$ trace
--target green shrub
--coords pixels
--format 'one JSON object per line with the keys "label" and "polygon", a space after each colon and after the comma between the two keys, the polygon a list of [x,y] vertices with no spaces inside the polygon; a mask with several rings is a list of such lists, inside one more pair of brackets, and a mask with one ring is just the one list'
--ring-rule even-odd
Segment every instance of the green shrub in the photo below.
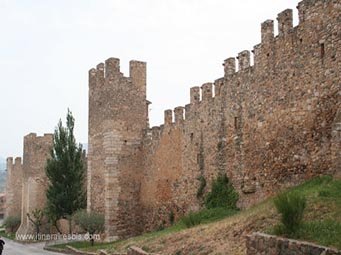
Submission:
{"label": "green shrub", "polygon": [[237,209],[238,194],[230,182],[226,174],[222,175],[219,175],[212,183],[212,188],[211,192],[208,193],[205,199],[205,205],[207,209],[223,207],[230,209]]}
{"label": "green shrub", "polygon": [[306,198],[297,192],[287,192],[279,195],[274,199],[274,203],[277,210],[281,215],[281,220],[282,226],[278,227],[275,231],[278,234],[282,234],[290,236],[294,236],[300,228],[303,218],[304,210],[306,206]]}
{"label": "green shrub", "polygon": [[92,246],[94,244],[94,240],[93,235],[96,233],[101,233],[104,229],[104,216],[95,212],[91,212],[89,213],[85,210],[78,210],[73,216],[73,218],[76,224],[80,226],[81,228],[89,233],[91,237],[90,241]]}
{"label": "green shrub", "polygon": [[18,216],[9,216],[4,220],[4,224],[3,225],[5,226],[6,230],[10,232],[11,233],[17,232],[16,231],[19,227],[21,222],[21,218]]}
{"label": "green shrub", "polygon": [[202,218],[196,213],[190,212],[192,213],[190,213],[182,218],[181,220],[184,225],[188,228],[198,225],[202,222]]}
{"label": "green shrub", "polygon": [[182,223],[188,228],[198,225],[202,223],[207,223],[215,221],[232,215],[236,213],[238,211],[225,208],[214,208],[212,209],[204,209],[200,211],[196,212],[192,212],[187,215],[183,217],[182,217],[180,222]]}

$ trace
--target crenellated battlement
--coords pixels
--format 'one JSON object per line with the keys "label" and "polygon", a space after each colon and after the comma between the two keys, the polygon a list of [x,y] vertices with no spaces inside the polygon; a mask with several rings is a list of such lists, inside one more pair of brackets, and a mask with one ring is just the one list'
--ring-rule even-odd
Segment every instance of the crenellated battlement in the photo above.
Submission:
{"label": "crenellated battlement", "polygon": [[[208,182],[219,173],[226,173],[240,195],[239,204],[241,208],[249,206],[285,187],[295,185],[306,179],[322,174],[332,174],[336,166],[340,165],[340,155],[337,150],[340,146],[338,116],[341,100],[339,92],[341,58],[341,43],[340,30],[341,4],[339,0],[304,0],[298,4],[299,25],[293,26],[293,10],[287,9],[277,14],[276,20],[266,19],[260,26],[261,41],[250,50],[242,50],[237,56],[225,59],[223,64],[224,74],[221,78],[190,88],[190,104],[164,110],[164,124],[148,128],[148,102],[145,97],[146,85],[146,62],[130,61],[129,78],[120,73],[120,59],[111,58],[89,71],[89,127],[88,186],[88,208],[106,214],[106,234],[122,237],[132,235],[140,230],[149,231],[167,222],[171,211],[178,218],[185,213],[201,206],[202,202],[196,195],[199,186],[198,175]],[[274,34],[277,25],[279,34]]]}
{"label": "crenellated battlement", "polygon": [[263,45],[267,45],[272,43],[274,39],[274,21],[272,20],[265,20],[261,25],[261,42]]}
{"label": "crenellated battlement", "polygon": [[[277,15],[278,31],[278,35],[275,36],[274,31],[274,21],[270,19],[264,21],[261,25],[261,44],[255,45],[252,51],[253,55],[252,57],[247,49],[238,54],[237,59],[238,71],[236,71],[236,59],[232,57],[226,59],[223,64],[225,77],[227,79],[236,73],[236,80],[240,71],[247,70],[251,65],[250,63],[254,62],[254,67],[256,72],[264,72],[264,69],[270,67],[275,69],[276,60],[282,56],[274,53],[274,51],[281,52],[281,54],[287,54],[287,51],[281,51],[281,48],[284,41],[293,43],[297,45],[306,43],[301,39],[299,34],[306,30],[311,30],[314,26],[305,22],[308,21],[314,23],[319,16],[323,16],[331,18],[341,12],[341,6],[338,1],[332,0],[325,1],[319,0],[303,0],[298,4],[297,8],[299,12],[299,24],[294,29],[293,24],[293,9],[287,9],[281,12]],[[316,22],[316,26],[317,30],[321,26],[320,22]]]}
{"label": "crenellated battlement", "polygon": [[20,157],[16,157],[15,159],[15,163],[13,164],[18,165],[22,165],[22,158]]}
{"label": "crenellated battlement", "polygon": [[236,59],[234,57],[230,57],[232,58],[229,58],[225,60],[223,65],[224,67],[225,76],[227,77],[233,75],[236,71]]}
{"label": "crenellated battlement", "polygon": [[250,66],[250,51],[246,50],[243,51],[239,53],[237,58],[238,60],[238,65],[239,71],[241,71],[249,68]]}
{"label": "crenellated battlement", "polygon": [[[134,174],[128,174],[127,171],[135,166],[136,159],[141,153],[138,148],[142,141],[150,141],[150,138],[157,137],[156,132],[149,129],[148,107],[150,103],[146,98],[146,62],[134,60],[129,61],[129,76],[125,76],[120,70],[120,60],[116,58],[109,58],[103,63],[98,64],[96,68],[89,69],[89,141],[88,164],[88,190],[87,194],[88,208],[107,215],[105,220],[107,225],[106,232],[109,236],[115,235],[122,236],[130,225],[139,225],[131,219],[122,221],[119,230],[110,223],[117,221],[119,214],[124,212],[129,217],[134,212],[138,212],[137,200],[127,202],[126,194],[135,194],[137,185],[130,185],[136,182]],[[126,208],[122,209],[116,204],[111,203],[112,198],[120,204],[127,204]],[[120,171],[121,167],[125,167],[125,171]],[[96,189],[99,185],[102,189]]]}
{"label": "crenellated battlement", "polygon": [[96,67],[89,70],[89,87],[92,88],[103,86],[107,84],[111,84],[115,79],[119,79],[124,78],[133,84],[143,93],[146,89],[146,62],[139,61],[135,60],[131,60],[129,63],[129,76],[124,76],[120,69],[120,59],[116,58],[109,58],[103,63],[99,63]]}
{"label": "crenellated battlement", "polygon": [[218,78],[220,79],[216,79],[214,82],[214,87],[215,97],[217,97],[221,95],[223,86],[224,84],[224,78]]}
{"label": "crenellated battlement", "polygon": [[165,127],[167,127],[171,125],[172,125],[173,121],[173,111],[170,109],[166,110],[164,112],[164,123]]}
{"label": "crenellated battlement", "polygon": [[22,187],[22,183],[23,173],[22,171],[23,167],[21,157],[16,157],[13,163],[13,157],[8,157],[6,161],[7,165],[7,169],[6,192],[5,215],[5,217],[14,216],[21,216]]}
{"label": "crenellated battlement", "polygon": [[13,165],[13,157],[7,157],[6,161],[7,163],[7,165]]}
{"label": "crenellated battlement", "polygon": [[[46,162],[50,155],[50,151],[53,145],[53,134],[46,133],[39,137],[35,132],[24,136],[24,142],[23,159],[20,157],[15,158],[14,170],[12,176],[12,196],[16,198],[17,201],[25,201],[25,203],[20,204],[21,219],[21,224],[17,233],[24,234],[29,234],[34,232],[34,229],[26,215],[36,209],[45,208],[46,199],[47,179],[45,171]],[[14,191],[15,187],[20,187],[18,192]],[[9,208],[13,208],[14,205],[9,204]],[[16,174],[17,175],[15,182],[13,179]]]}
{"label": "crenellated battlement", "polygon": [[120,70],[120,60],[117,58],[110,58],[105,61],[105,65],[104,69],[105,79],[110,80],[114,79],[116,75],[121,75]]}
{"label": "crenellated battlement", "polygon": [[50,146],[52,141],[53,141],[53,134],[45,134],[42,136],[37,136],[37,134],[35,133],[31,133],[25,136],[24,137],[24,148],[27,148],[28,152],[32,152],[32,146],[36,146],[34,147],[45,149],[46,145]]}
{"label": "crenellated battlement", "polygon": [[[282,47],[282,40],[298,40],[299,36],[296,35],[299,30],[306,29],[300,24],[294,29],[293,24],[293,9],[287,9],[277,14],[278,34],[276,37],[274,31],[274,20],[268,19],[261,24],[261,43],[254,46],[252,51],[253,55],[252,56],[249,50],[244,50],[239,53],[237,57],[231,57],[226,59],[223,64],[224,68],[224,78],[217,79],[214,83],[204,83],[201,87],[197,86],[190,88],[190,103],[184,107],[178,107],[174,109],[174,114],[172,110],[166,110],[164,118],[164,126],[171,126],[171,123],[182,123],[190,118],[191,111],[193,111],[193,107],[197,108],[203,100],[203,102],[213,99],[213,90],[215,97],[220,95],[224,84],[224,80],[231,80],[230,86],[238,80],[241,74],[245,75],[245,71],[251,69],[256,71],[254,72],[247,72],[247,75],[253,75],[257,76],[259,72],[265,72],[264,68],[270,67],[275,68],[276,61],[274,58],[275,56],[280,57],[278,54],[274,54],[274,50],[279,51],[278,47]],[[326,5],[331,4],[336,8],[341,8],[337,1],[304,0],[298,4],[299,15],[308,17],[310,12],[316,12],[316,8],[320,8],[321,11]],[[300,23],[301,23],[307,18],[300,17]],[[286,54],[286,51],[282,51],[281,54]],[[255,66],[250,66],[253,61]],[[328,10],[323,10],[323,12],[328,12]],[[292,39],[288,39],[287,37],[292,37]],[[252,62],[251,57],[254,58]],[[174,116],[174,122],[173,121],[173,114]]]}
{"label": "crenellated battlement", "polygon": [[211,83],[206,83],[201,86],[202,94],[202,100],[204,101],[212,99],[213,95],[213,84]]}
{"label": "crenellated battlement", "polygon": [[293,25],[293,10],[291,9],[287,9],[280,13],[279,13],[277,18],[278,24],[278,36],[284,36],[288,34],[292,31]]}
{"label": "crenellated battlement", "polygon": [[[300,2],[299,2],[297,7],[298,11],[299,19],[299,23],[309,22],[313,19],[316,19],[318,16],[318,12],[322,12],[327,13],[331,10],[340,11],[341,9],[341,8],[340,4],[338,0],[323,0],[325,1],[319,0],[304,0]],[[330,5],[333,5],[333,9],[329,8],[326,8]]]}
{"label": "crenellated battlement", "polygon": [[8,172],[12,171],[13,169],[18,167],[22,166],[22,158],[20,157],[16,157],[14,160],[13,157],[7,157],[6,161],[7,169]]}
{"label": "crenellated battlement", "polygon": [[129,74],[133,84],[134,84],[139,88],[140,92],[143,92],[145,97],[146,89],[146,78],[147,80],[146,74],[147,66],[146,62],[145,62],[133,60],[129,62]]}
{"label": "crenellated battlement", "polygon": [[183,123],[184,119],[184,112],[185,108],[183,106],[179,106],[174,109],[175,124],[178,125]]}

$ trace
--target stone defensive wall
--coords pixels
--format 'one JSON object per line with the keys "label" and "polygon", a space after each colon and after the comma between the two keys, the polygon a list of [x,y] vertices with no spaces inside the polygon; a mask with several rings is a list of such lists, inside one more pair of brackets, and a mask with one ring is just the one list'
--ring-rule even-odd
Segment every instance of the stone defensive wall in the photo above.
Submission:
{"label": "stone defensive wall", "polygon": [[4,217],[12,216],[17,217],[21,217],[22,192],[23,171],[22,159],[18,156],[13,163],[13,157],[9,157],[7,160],[7,170],[6,191],[6,195],[5,210]]}
{"label": "stone defensive wall", "polygon": [[204,195],[197,196],[202,179],[206,180],[205,194],[210,190],[211,182],[219,173],[227,175],[240,195],[239,208],[249,207],[284,188],[295,185],[315,176],[328,174],[340,176],[341,115],[341,2],[334,0],[303,0],[298,4],[299,24],[293,27],[293,10],[287,9],[277,15],[278,35],[274,34],[274,20],[267,20],[261,24],[261,43],[253,47],[253,51],[243,50],[236,57],[227,58],[224,62],[224,76],[214,81],[191,88],[189,104],[164,111],[164,122],[161,126],[149,128],[148,117],[148,106],[150,102],[146,100],[146,66],[144,62],[134,61],[130,62],[130,74],[127,78],[120,72],[118,59],[108,59],[105,64],[100,64],[89,72],[89,144],[88,167],[88,209],[105,213],[107,235],[117,238],[133,235],[168,225],[171,213],[177,219],[187,212],[200,209],[203,205]]}
{"label": "stone defensive wall", "polygon": [[19,234],[29,234],[36,233],[33,224],[27,219],[27,213],[31,213],[35,209],[44,209],[46,200],[47,176],[46,178],[45,169],[46,161],[49,156],[53,141],[53,134],[44,134],[44,136],[37,136],[34,132],[24,137],[24,145],[23,162],[21,162],[21,158],[16,158],[14,165],[12,157],[7,159],[8,179],[6,190],[6,197],[7,195],[6,204],[5,217],[12,216],[21,216],[21,224],[17,232]]}
{"label": "stone defensive wall", "polygon": [[261,43],[255,46],[252,51],[253,55],[247,50],[240,52],[237,58],[229,58],[224,61],[224,77],[190,89],[190,104],[165,111],[164,124],[147,130],[144,141],[145,165],[141,189],[141,204],[145,212],[145,227],[152,229],[167,223],[171,211],[180,217],[184,212],[200,209],[204,199],[196,196],[200,185],[200,178],[204,177],[207,183],[206,192],[210,189],[211,180],[219,173],[226,173],[240,194],[239,207],[244,208],[256,203],[284,188],[298,184],[314,176],[325,174],[341,174],[340,152],[341,142],[341,20],[341,3],[337,1],[303,1],[298,4],[299,18],[299,25],[293,28],[293,11],[288,9],[278,14],[278,35],[274,36],[274,20],[268,20],[261,24]]}

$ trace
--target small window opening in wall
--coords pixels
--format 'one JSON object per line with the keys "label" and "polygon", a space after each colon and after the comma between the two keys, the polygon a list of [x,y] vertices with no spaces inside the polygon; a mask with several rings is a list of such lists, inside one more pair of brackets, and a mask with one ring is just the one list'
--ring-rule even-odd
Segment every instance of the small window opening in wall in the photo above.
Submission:
{"label": "small window opening in wall", "polygon": [[127,140],[124,140],[124,144],[127,144]]}
{"label": "small window opening in wall", "polygon": [[234,121],[235,129],[238,129],[238,125],[239,127],[238,122],[238,117],[235,117]]}
{"label": "small window opening in wall", "polygon": [[190,139],[192,143],[194,136],[194,135],[192,132],[190,135]]}
{"label": "small window opening in wall", "polygon": [[270,55],[270,53],[267,53],[267,57],[271,56]]}
{"label": "small window opening in wall", "polygon": [[300,37],[300,43],[304,42],[303,41],[302,37],[301,39]]}
{"label": "small window opening in wall", "polygon": [[325,55],[325,45],[326,44],[322,43],[320,45],[321,54],[321,58],[323,59]]}

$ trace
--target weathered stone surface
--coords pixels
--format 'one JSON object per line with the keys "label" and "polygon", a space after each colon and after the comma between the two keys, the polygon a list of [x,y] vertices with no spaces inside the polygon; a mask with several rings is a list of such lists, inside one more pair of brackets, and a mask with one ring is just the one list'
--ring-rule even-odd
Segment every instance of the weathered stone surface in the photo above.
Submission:
{"label": "weathered stone surface", "polygon": [[341,108],[340,108],[337,113],[332,126],[332,132],[331,149],[332,161],[334,162],[333,169],[335,171],[335,175],[337,178],[341,178]]}
{"label": "weathered stone surface", "polygon": [[6,217],[14,216],[21,217],[22,194],[23,172],[23,166],[21,160],[18,156],[15,161],[13,165],[13,157],[8,157],[7,160],[7,172],[6,189],[5,216]]}
{"label": "weathered stone surface", "polygon": [[188,211],[199,210],[204,200],[196,195],[200,184],[199,178],[205,178],[208,184],[204,191],[208,193],[211,180],[220,173],[226,173],[240,195],[239,206],[245,208],[286,187],[296,185],[309,178],[323,174],[335,174],[340,172],[340,139],[341,77],[341,5],[339,1],[305,0],[298,4],[300,24],[293,28],[291,10],[285,10],[278,15],[279,36],[274,36],[274,21],[268,20],[261,25],[262,41],[253,48],[253,62],[249,50],[238,53],[238,64],[235,58],[227,58],[224,63],[225,76],[213,82],[191,88],[190,103],[183,108],[176,107],[174,113],[170,110],[165,111],[165,123],[159,127],[148,128],[148,102],[146,98],[146,66],[144,62],[131,61],[130,77],[126,77],[119,71],[119,59],[111,59],[89,71],[89,139],[88,184],[88,209],[104,213],[106,220],[106,232],[108,236],[121,237],[133,235],[167,225],[172,212],[176,219]]}
{"label": "weathered stone surface", "polygon": [[146,98],[146,66],[144,62],[130,61],[130,76],[125,78],[120,71],[118,59],[109,58],[105,65],[99,64],[97,68],[89,70],[89,140],[88,163],[88,197],[87,202],[88,210],[93,210],[105,214],[106,235],[112,239],[125,236],[136,235],[142,231],[141,207],[139,199],[141,175],[144,166],[141,141],[143,132],[147,127],[148,119],[147,113],[148,102]]}
{"label": "weathered stone surface", "polygon": [[[44,209],[46,201],[47,178],[45,172],[46,161],[49,156],[49,154],[53,141],[53,134],[44,134],[44,136],[37,136],[34,132],[24,137],[24,153],[22,169],[23,169],[22,182],[22,186],[14,186],[13,188],[20,190],[22,193],[21,202],[21,224],[17,232],[19,234],[35,234],[35,229],[32,223],[27,219],[27,213],[31,213],[35,209]],[[45,229],[41,229],[43,233]]]}
{"label": "weathered stone surface", "polygon": [[316,245],[315,244],[306,242],[277,237],[260,233],[254,233],[251,235],[247,236],[246,241],[247,255],[288,255],[308,255],[306,254],[315,255],[321,255],[332,254],[336,255],[341,254],[341,252],[335,249],[330,248]]}

